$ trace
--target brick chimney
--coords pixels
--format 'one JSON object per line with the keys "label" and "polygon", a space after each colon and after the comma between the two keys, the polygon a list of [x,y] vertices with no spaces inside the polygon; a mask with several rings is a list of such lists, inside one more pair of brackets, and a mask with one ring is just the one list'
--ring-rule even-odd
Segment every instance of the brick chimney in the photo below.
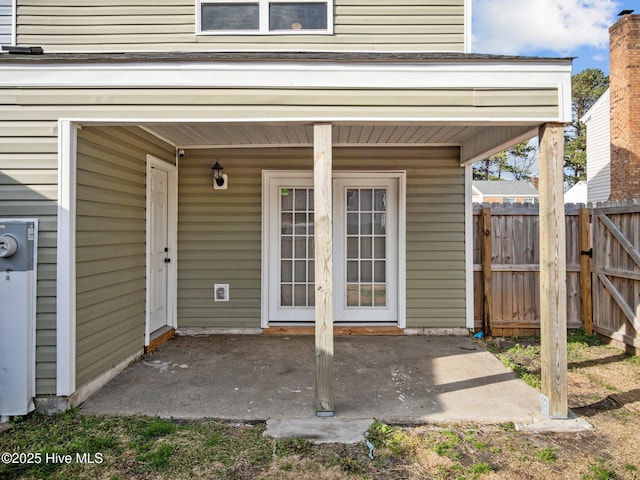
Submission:
{"label": "brick chimney", "polygon": [[619,199],[640,198],[640,15],[625,14],[609,29],[610,39],[610,94],[611,108],[610,112],[611,124],[611,200]]}

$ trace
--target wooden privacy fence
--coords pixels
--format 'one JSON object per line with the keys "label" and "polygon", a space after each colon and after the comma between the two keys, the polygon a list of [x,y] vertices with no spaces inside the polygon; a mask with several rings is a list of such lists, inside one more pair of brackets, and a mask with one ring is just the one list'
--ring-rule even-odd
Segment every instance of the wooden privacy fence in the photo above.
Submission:
{"label": "wooden privacy fence", "polygon": [[634,348],[636,353],[640,350],[640,201],[613,204],[599,205],[592,209],[593,247],[592,273],[593,289],[593,328],[598,333]]}
{"label": "wooden privacy fence", "polygon": [[[592,328],[598,333],[638,349],[640,344],[640,202],[609,203],[585,208],[581,205],[565,205],[567,274],[567,328],[585,327],[590,332]],[[539,333],[540,321],[539,277],[539,225],[538,206],[527,204],[503,204],[481,205],[475,204],[474,209],[474,310],[475,328],[496,335],[527,335]]]}
{"label": "wooden privacy fence", "polygon": [[[507,335],[529,335],[539,333],[540,322],[539,273],[539,221],[538,206],[529,204],[503,204],[481,205],[475,204],[474,209],[474,311],[475,327],[496,336]],[[578,206],[567,206],[565,215],[567,247],[567,323],[569,328],[579,328],[582,324],[580,298],[580,250],[578,240],[579,210]]]}

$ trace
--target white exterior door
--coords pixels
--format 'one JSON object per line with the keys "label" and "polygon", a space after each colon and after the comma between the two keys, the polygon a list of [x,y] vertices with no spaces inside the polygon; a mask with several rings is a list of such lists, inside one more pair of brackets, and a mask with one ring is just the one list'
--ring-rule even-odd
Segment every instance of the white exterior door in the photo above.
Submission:
{"label": "white exterior door", "polygon": [[149,182],[149,214],[150,228],[149,248],[150,278],[149,319],[149,331],[153,332],[167,325],[168,264],[170,260],[168,238],[168,172],[151,166]]}
{"label": "white exterior door", "polygon": [[[401,286],[399,279],[401,257],[399,240],[401,199],[399,184],[404,177],[400,174],[336,173],[333,188],[333,262],[335,302],[334,322],[354,324],[389,323],[399,324],[401,320],[399,301]],[[273,324],[306,324],[314,322],[315,314],[313,176],[309,173],[265,172],[263,226],[265,251],[263,269],[263,328]]]}

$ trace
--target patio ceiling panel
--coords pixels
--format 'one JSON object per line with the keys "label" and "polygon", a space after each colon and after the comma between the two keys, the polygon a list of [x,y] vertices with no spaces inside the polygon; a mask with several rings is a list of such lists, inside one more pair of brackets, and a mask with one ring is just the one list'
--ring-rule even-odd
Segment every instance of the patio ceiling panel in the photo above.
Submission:
{"label": "patio ceiling panel", "polygon": [[[390,124],[336,123],[334,127],[334,146],[380,145],[465,146],[467,154],[465,160],[476,157],[496,146],[508,143],[513,138],[519,138],[535,130],[539,126],[534,124],[512,126],[498,125],[440,124]],[[148,131],[180,148],[252,147],[289,146],[305,146],[310,147],[313,143],[313,130],[311,124],[298,122],[284,123],[280,122],[268,123],[243,123],[185,122],[183,123],[149,123],[144,125]]]}

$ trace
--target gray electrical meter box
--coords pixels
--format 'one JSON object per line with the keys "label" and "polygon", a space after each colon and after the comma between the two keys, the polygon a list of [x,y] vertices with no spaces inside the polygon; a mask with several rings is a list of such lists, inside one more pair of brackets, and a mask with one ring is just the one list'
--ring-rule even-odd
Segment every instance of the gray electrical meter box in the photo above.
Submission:
{"label": "gray electrical meter box", "polygon": [[3,221],[0,218],[0,272],[13,271],[24,271],[33,270],[33,256],[35,233],[35,228],[32,222]]}
{"label": "gray electrical meter box", "polygon": [[0,218],[0,421],[8,417],[27,414],[34,409],[35,383],[35,338],[36,292],[37,277],[36,273],[37,239],[38,219],[4,219]]}

